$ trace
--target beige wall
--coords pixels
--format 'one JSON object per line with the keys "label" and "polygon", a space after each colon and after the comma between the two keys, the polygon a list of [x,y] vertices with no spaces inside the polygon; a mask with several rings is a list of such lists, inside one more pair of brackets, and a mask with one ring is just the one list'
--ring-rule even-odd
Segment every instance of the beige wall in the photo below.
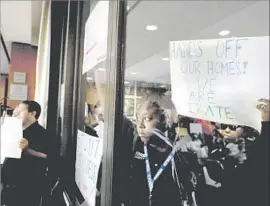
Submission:
{"label": "beige wall", "polygon": [[5,80],[3,77],[0,81],[0,97],[1,103],[3,99],[5,94],[4,95],[5,91]]}

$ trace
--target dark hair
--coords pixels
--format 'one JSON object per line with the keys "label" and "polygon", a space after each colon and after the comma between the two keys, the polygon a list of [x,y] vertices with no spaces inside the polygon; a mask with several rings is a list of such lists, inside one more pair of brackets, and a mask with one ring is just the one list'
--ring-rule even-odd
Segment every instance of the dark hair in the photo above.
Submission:
{"label": "dark hair", "polygon": [[6,110],[6,114],[10,116],[12,116],[14,110],[11,108],[7,108]]}
{"label": "dark hair", "polygon": [[1,118],[3,114],[6,109],[6,114],[11,116],[13,112],[13,109],[11,107],[7,106],[5,108],[5,105],[0,104],[0,110],[1,110],[0,114]]}
{"label": "dark hair", "polygon": [[36,112],[35,118],[38,119],[41,113],[41,108],[40,104],[35,101],[29,100],[25,100],[27,101],[22,101],[21,104],[29,105],[28,106],[28,112]]}
{"label": "dark hair", "polygon": [[175,119],[177,112],[175,106],[171,99],[166,95],[164,94],[155,93],[151,93],[147,96],[146,96],[141,100],[139,106],[138,104],[138,109],[137,113],[139,114],[140,113],[140,109],[144,107],[144,106],[148,108],[153,108],[153,107],[157,109],[157,115],[159,112],[160,118],[160,123],[165,125],[164,126],[166,127],[165,131],[172,125],[175,120],[176,123],[176,117]]}

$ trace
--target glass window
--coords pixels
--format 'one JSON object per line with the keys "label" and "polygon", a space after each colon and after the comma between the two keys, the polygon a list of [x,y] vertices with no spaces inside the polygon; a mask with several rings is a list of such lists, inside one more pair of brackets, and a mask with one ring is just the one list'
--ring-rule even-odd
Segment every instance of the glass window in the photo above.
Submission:
{"label": "glass window", "polygon": [[[101,189],[102,167],[100,164],[102,155],[103,142],[104,122],[104,104],[105,92],[106,76],[106,72],[105,61],[96,66],[87,72],[86,79],[85,108],[85,124],[83,133],[78,133],[77,143],[76,166],[76,182],[86,202],[89,204],[95,199],[96,205],[100,205],[101,197]],[[91,191],[95,186],[96,183],[96,191]],[[84,190],[86,186],[89,190]],[[90,153],[85,153],[86,150]],[[84,135],[86,132],[87,136]]]}
{"label": "glass window", "polygon": [[[249,180],[252,185],[251,165],[246,167],[248,178],[245,183],[237,181],[242,165],[247,165],[248,154],[253,155],[251,149],[259,135],[261,127],[261,118],[260,113],[255,106],[260,98],[269,98],[269,2],[261,1],[138,1],[128,6],[125,62],[124,131],[128,132],[127,128],[132,127],[135,132],[129,135],[123,134],[124,138],[131,138],[130,145],[125,146],[133,152],[121,155],[128,159],[123,167],[130,167],[123,176],[122,204],[132,206],[197,205],[204,206],[221,205],[221,199],[225,201],[236,195],[231,192],[238,188],[237,194],[241,197],[243,202],[251,199],[244,196],[250,193],[243,187]],[[261,105],[265,108],[269,107],[269,102],[262,100]],[[230,187],[225,188],[228,182],[236,182]],[[251,162],[253,166],[258,164]]]}
{"label": "glass window", "polygon": [[106,84],[107,84],[106,74],[108,70],[106,63],[108,29],[109,1],[92,1],[85,4],[85,6],[90,6],[90,14],[85,23],[84,38],[83,64],[82,68],[85,85],[81,99],[85,100],[85,107],[79,109],[84,112],[84,127],[83,131],[78,131],[76,157],[76,183],[85,200],[84,204],[100,206],[101,202],[101,190],[102,168],[103,141],[104,127],[104,119],[105,97]]}

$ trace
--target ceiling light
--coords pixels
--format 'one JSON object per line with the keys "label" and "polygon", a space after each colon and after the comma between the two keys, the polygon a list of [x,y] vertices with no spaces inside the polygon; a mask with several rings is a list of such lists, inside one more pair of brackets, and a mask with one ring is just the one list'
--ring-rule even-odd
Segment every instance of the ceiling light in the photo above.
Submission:
{"label": "ceiling light", "polygon": [[134,75],[138,74],[135,72],[130,73],[133,75]]}
{"label": "ceiling light", "polygon": [[99,68],[98,71],[105,71],[107,69],[103,68]]}
{"label": "ceiling light", "polygon": [[125,81],[124,84],[129,84],[129,82],[127,81]]}
{"label": "ceiling light", "polygon": [[163,88],[166,88],[166,85],[162,85],[159,87]]}
{"label": "ceiling light", "polygon": [[127,6],[127,11],[131,10],[130,9],[130,6]]}
{"label": "ceiling light", "polygon": [[169,61],[169,58],[167,57],[163,57],[162,60],[165,61]]}
{"label": "ceiling light", "polygon": [[147,25],[145,28],[146,30],[151,31],[156,31],[158,28],[158,26],[154,25]]}
{"label": "ceiling light", "polygon": [[93,80],[93,78],[91,77],[87,77],[87,80]]}
{"label": "ceiling light", "polygon": [[230,34],[230,31],[228,30],[222,30],[224,31],[220,31],[219,34],[221,36],[226,36]]}

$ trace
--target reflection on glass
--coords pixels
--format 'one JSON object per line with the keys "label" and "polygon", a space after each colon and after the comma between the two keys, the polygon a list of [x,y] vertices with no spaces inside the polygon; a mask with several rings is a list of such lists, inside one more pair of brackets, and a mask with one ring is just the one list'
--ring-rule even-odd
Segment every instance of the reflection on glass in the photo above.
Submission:
{"label": "reflection on glass", "polygon": [[[85,112],[85,127],[84,131],[88,136],[84,136],[84,141],[80,141],[80,145],[83,150],[77,149],[77,157],[76,161],[87,161],[94,165],[91,172],[92,176],[91,177],[86,176],[88,169],[84,167],[86,163],[80,164],[76,164],[76,182],[83,196],[88,203],[92,204],[95,199],[95,206],[100,206],[101,199],[101,195],[100,190],[101,190],[102,168],[99,164],[102,153],[101,148],[103,148],[102,143],[103,145],[104,123],[104,112],[105,96],[106,74],[106,66],[104,61],[95,67],[88,71],[86,77],[87,85],[86,83]],[[93,194],[83,190],[83,184],[92,187],[92,181],[97,182],[96,186],[93,188],[95,192]],[[88,153],[84,153],[87,149]],[[84,147],[86,149],[84,152]]]}
{"label": "reflection on glass", "polygon": [[125,86],[125,94],[128,95],[134,95],[135,89],[135,81],[126,81],[124,82]]}
{"label": "reflection on glass", "polygon": [[[261,126],[260,118],[254,104],[259,98],[269,96],[269,88],[264,86],[269,84],[269,37],[268,24],[269,6],[267,2],[230,1],[201,2],[161,1],[148,2],[142,0],[127,17],[126,62],[125,82],[135,81],[134,92],[125,91],[125,117],[133,121],[134,132],[135,136],[126,147],[132,149],[132,154],[127,164],[130,168],[122,178],[130,178],[123,187],[129,190],[129,194],[124,193],[123,204],[131,206],[162,206],[167,205],[174,206],[178,205],[193,206],[212,206],[221,205],[221,198],[228,205],[234,204],[230,201],[234,185],[242,189],[236,193],[245,196],[246,188],[237,185],[237,178],[230,176],[231,172],[238,174],[238,168],[246,164],[249,148],[259,136],[258,130]],[[174,148],[177,150],[162,171],[158,170]],[[235,182],[225,195],[219,189],[228,182]],[[134,105],[133,115],[128,115],[127,109]],[[238,205],[249,205],[247,201],[242,199]],[[184,171],[186,175],[178,175],[178,171]],[[155,179],[151,182],[146,182],[151,178]],[[245,16],[253,16],[248,20]],[[140,22],[143,15],[144,23]],[[156,173],[162,174],[155,178]],[[221,178],[228,175],[228,179]]]}
{"label": "reflection on glass", "polygon": [[124,114],[128,117],[133,118],[134,114],[134,99],[132,99],[126,98],[125,101],[124,110]]}
{"label": "reflection on glass", "polygon": [[85,112],[86,116],[85,117],[85,123],[86,133],[88,133],[95,136],[98,136],[97,131],[97,126],[101,124],[100,123],[104,121],[103,117],[104,105],[105,97],[106,71],[102,70],[98,67],[94,68],[87,73],[87,79],[86,98],[86,102],[87,108],[86,106],[87,111]]}

